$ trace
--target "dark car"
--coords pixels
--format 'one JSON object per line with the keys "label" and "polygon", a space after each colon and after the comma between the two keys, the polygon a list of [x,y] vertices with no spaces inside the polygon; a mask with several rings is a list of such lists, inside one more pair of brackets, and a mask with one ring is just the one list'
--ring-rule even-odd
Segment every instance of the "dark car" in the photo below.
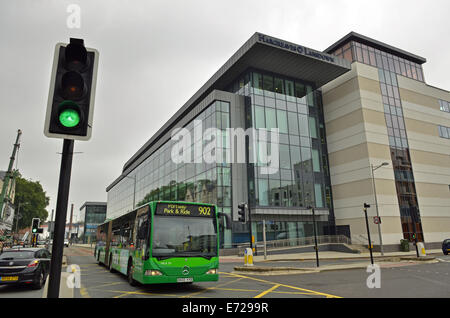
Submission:
{"label": "dark car", "polygon": [[447,256],[450,251],[450,239],[445,239],[442,244],[442,249],[444,254]]}
{"label": "dark car", "polygon": [[51,256],[49,251],[43,248],[19,248],[6,250],[0,255],[0,285],[7,284],[27,284],[31,285],[36,289],[41,289],[45,283],[50,269],[50,262]]}

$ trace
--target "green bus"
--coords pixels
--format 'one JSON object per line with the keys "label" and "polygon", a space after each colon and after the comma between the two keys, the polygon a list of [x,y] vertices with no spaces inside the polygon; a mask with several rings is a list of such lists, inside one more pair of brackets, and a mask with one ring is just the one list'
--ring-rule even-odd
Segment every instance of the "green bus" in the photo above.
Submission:
{"label": "green bus", "polygon": [[228,216],[222,213],[218,213],[215,205],[201,203],[166,201],[154,201],[141,206],[126,214],[97,226],[97,241],[94,255],[98,263],[106,266],[112,272],[117,271],[127,276],[129,284],[134,285],[138,282],[143,284],[164,283],[188,283],[218,280],[219,254],[219,239],[218,235],[220,227],[230,228],[230,220]]}

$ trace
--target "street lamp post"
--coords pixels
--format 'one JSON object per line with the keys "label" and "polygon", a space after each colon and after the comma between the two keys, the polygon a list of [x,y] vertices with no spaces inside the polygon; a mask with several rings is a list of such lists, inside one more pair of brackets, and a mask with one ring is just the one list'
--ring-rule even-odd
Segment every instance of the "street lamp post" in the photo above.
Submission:
{"label": "street lamp post", "polygon": [[379,221],[377,225],[378,227],[378,232],[379,236],[380,246],[381,255],[384,256],[384,253],[382,240],[381,227],[380,221],[379,214],[377,199],[375,184],[374,171],[383,166],[386,166],[390,164],[387,162],[383,162],[382,164],[374,168],[373,164],[371,164],[371,170],[372,184],[374,195],[376,211],[376,214]]}

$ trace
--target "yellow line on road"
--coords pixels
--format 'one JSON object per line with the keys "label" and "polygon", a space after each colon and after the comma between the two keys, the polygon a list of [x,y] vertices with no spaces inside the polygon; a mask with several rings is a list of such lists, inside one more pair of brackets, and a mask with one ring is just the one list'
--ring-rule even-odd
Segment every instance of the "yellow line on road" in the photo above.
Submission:
{"label": "yellow line on road", "polygon": [[254,297],[255,298],[260,298],[271,292],[280,286],[282,285],[280,284],[276,284],[278,285],[275,285],[263,292]]}
{"label": "yellow line on road", "polygon": [[101,287],[111,286],[113,285],[124,284],[128,284],[125,282],[115,282],[111,283],[107,283],[95,286],[89,287],[89,289],[97,289]]}
{"label": "yellow line on road", "polygon": [[198,292],[192,293],[188,295],[182,296],[179,298],[186,298],[194,296],[205,292],[209,290],[213,290],[218,288],[221,287],[231,284],[238,281],[242,280],[242,278],[241,278],[225,283],[215,286],[207,288]]}
{"label": "yellow line on road", "polygon": [[178,295],[174,294],[170,294],[154,293],[150,293],[142,291],[128,291],[112,290],[104,289],[90,288],[90,290],[93,290],[105,292],[117,293],[122,294],[120,297],[130,294],[146,295],[161,296],[175,297]]}
{"label": "yellow line on road", "polygon": [[[288,288],[290,288],[310,293],[314,295],[319,295],[324,296],[328,298],[342,298],[342,297],[334,295],[324,293],[310,290],[293,286],[283,284],[279,284],[280,286]],[[244,278],[269,284],[278,285],[278,284],[278,283],[261,279],[242,275],[233,273],[227,273],[233,276],[238,277]]]}

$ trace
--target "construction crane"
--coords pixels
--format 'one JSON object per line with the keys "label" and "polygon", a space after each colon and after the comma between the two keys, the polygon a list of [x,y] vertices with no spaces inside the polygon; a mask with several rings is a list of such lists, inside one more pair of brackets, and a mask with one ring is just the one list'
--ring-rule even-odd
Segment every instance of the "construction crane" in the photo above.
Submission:
{"label": "construction crane", "polygon": [[5,205],[9,204],[11,200],[11,191],[7,194],[8,189],[11,180],[15,179],[16,174],[13,170],[13,166],[17,152],[20,146],[20,139],[22,132],[19,128],[17,133],[17,137],[13,149],[12,156],[11,154],[9,165],[4,178],[1,192],[0,197],[0,222],[3,223],[4,215],[4,211]]}

